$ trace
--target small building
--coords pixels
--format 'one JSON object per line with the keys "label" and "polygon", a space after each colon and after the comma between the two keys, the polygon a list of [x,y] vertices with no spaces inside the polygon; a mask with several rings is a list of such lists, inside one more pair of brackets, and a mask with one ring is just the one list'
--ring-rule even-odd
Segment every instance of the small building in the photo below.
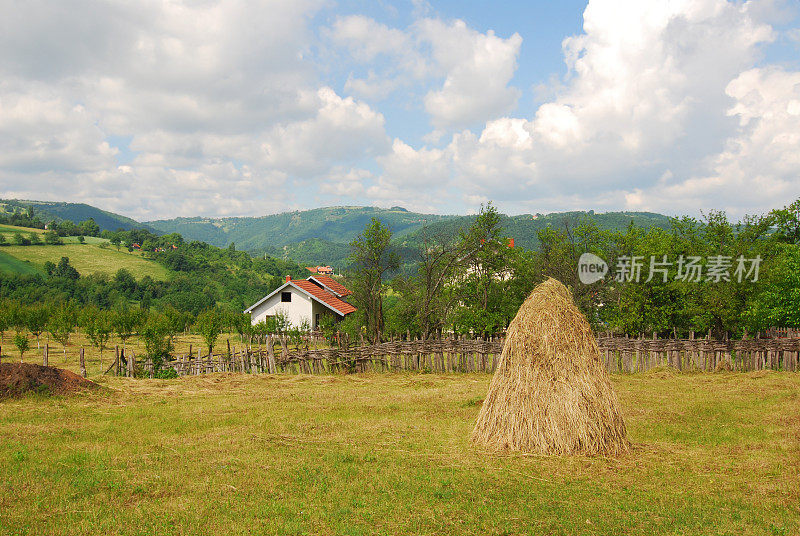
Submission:
{"label": "small building", "polygon": [[283,285],[248,308],[243,312],[251,315],[251,322],[254,326],[281,312],[286,315],[292,325],[299,326],[304,320],[308,321],[313,330],[318,328],[322,314],[331,313],[338,321],[358,309],[347,302],[347,298],[352,292],[328,275],[316,275],[303,280],[292,280],[290,276],[286,276],[286,281]]}
{"label": "small building", "polygon": [[331,276],[335,273],[331,266],[317,266],[315,267],[305,267],[308,271],[314,274],[326,275]]}

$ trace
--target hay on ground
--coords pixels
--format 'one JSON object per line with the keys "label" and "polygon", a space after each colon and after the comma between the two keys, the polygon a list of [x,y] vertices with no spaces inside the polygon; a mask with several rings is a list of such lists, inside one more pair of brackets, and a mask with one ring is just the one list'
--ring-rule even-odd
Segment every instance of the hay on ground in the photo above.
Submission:
{"label": "hay on ground", "polygon": [[500,359],[472,435],[473,441],[492,450],[517,451],[553,455],[579,454],[586,455],[616,455],[629,450],[625,425],[589,323],[575,305],[568,289],[555,279],[549,279],[536,287],[520,308],[510,325]]}

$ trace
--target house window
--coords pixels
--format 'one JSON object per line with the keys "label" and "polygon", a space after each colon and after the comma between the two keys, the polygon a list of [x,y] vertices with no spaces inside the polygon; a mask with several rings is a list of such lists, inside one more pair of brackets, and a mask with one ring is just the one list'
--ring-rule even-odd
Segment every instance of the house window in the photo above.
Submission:
{"label": "house window", "polygon": [[291,302],[291,298],[292,294],[290,291],[285,291],[281,293],[281,302]]}
{"label": "house window", "polygon": [[315,329],[319,327],[320,317],[320,313],[316,313],[315,318],[315,323],[314,327]]}

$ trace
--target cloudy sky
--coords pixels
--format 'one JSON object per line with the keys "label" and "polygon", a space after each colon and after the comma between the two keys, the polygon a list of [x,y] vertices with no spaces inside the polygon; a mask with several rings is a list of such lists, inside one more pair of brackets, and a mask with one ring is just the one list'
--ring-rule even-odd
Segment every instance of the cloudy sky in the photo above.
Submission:
{"label": "cloudy sky", "polygon": [[799,1],[639,0],[480,2],[302,0],[248,1],[178,0],[92,1],[0,0],[0,197],[85,202],[142,220],[183,216],[258,215],[312,207],[347,204],[391,206],[441,213],[469,213],[490,199],[508,214],[572,209],[639,210],[695,215],[708,208],[724,209],[735,217],[787,204],[800,195],[800,5]]}

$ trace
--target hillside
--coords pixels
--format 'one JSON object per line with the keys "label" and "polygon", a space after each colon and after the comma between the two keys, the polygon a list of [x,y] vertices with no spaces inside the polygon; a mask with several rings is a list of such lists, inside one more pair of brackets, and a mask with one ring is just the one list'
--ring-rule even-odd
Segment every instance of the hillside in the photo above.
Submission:
{"label": "hillside", "polygon": [[188,240],[200,240],[219,247],[225,247],[232,243],[239,249],[257,252],[277,251],[284,246],[314,239],[325,242],[347,244],[361,232],[372,217],[376,217],[391,228],[395,236],[402,236],[429,224],[454,217],[438,215],[414,213],[398,207],[387,209],[372,207],[326,207],[311,210],[288,212],[260,217],[204,218],[180,218],[147,222],[150,226],[163,233],[179,232]]}
{"label": "hillside", "polygon": [[121,268],[127,269],[136,278],[148,276],[155,280],[163,280],[169,278],[169,270],[157,262],[142,257],[140,253],[131,253],[123,249],[119,251],[105,243],[99,244],[86,243],[86,244],[69,243],[62,245],[10,246],[3,247],[0,252],[7,262],[0,262],[0,268],[6,272],[23,273],[43,272],[44,263],[50,261],[56,265],[62,257],[68,257],[71,265],[75,267],[82,276],[100,273],[112,276]]}
{"label": "hillside", "polygon": [[[536,232],[547,227],[562,228],[566,225],[574,227],[584,220],[591,221],[603,230],[623,230],[630,224],[643,228],[657,227],[667,229],[670,225],[670,218],[661,214],[645,212],[614,212],[602,213],[575,211],[569,212],[532,215],[528,214],[512,216],[501,215],[501,224],[506,236],[514,238],[516,247],[535,249],[539,244]],[[424,232],[432,234],[453,235],[466,228],[474,221],[475,216],[460,216],[428,225]],[[398,237],[399,244],[412,247],[418,244],[422,230],[418,230],[403,237]]]}
{"label": "hillside", "polygon": [[69,220],[76,223],[92,218],[97,223],[101,230],[115,231],[119,229],[127,230],[144,228],[152,230],[149,226],[127,217],[107,211],[98,208],[84,203],[76,203],[24,200],[0,200],[0,213],[22,212],[32,207],[36,215],[44,222]]}

